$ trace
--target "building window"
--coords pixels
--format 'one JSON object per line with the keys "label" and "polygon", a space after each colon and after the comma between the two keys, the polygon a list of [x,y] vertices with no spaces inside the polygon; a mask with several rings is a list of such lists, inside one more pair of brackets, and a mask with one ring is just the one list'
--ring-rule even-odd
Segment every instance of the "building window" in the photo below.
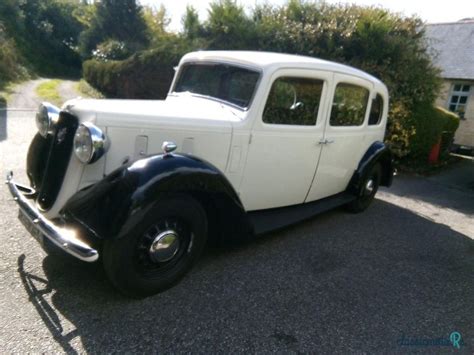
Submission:
{"label": "building window", "polygon": [[470,90],[470,85],[456,84],[453,87],[452,93],[449,102],[449,110],[458,114],[460,118],[464,118],[465,111]]}

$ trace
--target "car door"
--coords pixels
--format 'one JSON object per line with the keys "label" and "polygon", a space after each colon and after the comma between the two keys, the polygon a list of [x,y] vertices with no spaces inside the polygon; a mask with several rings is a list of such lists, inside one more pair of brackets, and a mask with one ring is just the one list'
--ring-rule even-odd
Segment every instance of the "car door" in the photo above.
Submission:
{"label": "car door", "polygon": [[340,74],[334,74],[334,81],[331,108],[326,124],[320,160],[313,183],[305,202],[313,201],[336,194],[345,190],[359,162],[371,143],[371,138],[366,136],[368,114],[367,109],[373,86],[371,82],[358,77]]}
{"label": "car door", "polygon": [[324,116],[328,106],[327,97],[328,84],[333,74],[327,72],[296,69],[286,69],[277,71],[272,77],[265,103],[258,111],[253,125],[245,169],[239,191],[242,202],[248,211],[279,207],[303,203],[307,194],[315,173],[321,148],[318,142],[323,138],[324,122],[319,118]]}

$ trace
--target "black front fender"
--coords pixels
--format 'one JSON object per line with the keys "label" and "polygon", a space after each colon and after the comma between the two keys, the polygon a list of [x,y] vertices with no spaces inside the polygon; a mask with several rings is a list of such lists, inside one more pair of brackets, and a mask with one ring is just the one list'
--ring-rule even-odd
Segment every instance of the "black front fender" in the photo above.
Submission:
{"label": "black front fender", "polygon": [[188,194],[195,198],[202,204],[206,211],[209,219],[216,223],[215,229],[221,232],[228,239],[238,238],[244,234],[251,234],[252,230],[246,213],[238,196],[225,176],[213,165],[196,157],[182,154],[169,154],[152,156],[135,161],[119,168],[94,185],[78,192],[68,201],[62,211],[62,215],[67,222],[81,226],[98,239],[119,238],[127,233],[161,198],[174,194]]}

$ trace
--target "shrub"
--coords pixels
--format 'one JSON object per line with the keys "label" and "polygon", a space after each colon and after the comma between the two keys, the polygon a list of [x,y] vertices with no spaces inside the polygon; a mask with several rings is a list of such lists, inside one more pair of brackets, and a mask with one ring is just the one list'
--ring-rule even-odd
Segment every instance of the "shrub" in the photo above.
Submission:
{"label": "shrub", "polygon": [[459,125],[459,117],[456,115],[439,107],[434,107],[430,104],[420,105],[414,109],[413,114],[410,119],[416,132],[410,140],[410,150],[407,161],[410,164],[426,164],[432,147],[442,139],[444,142],[442,149],[442,159],[444,154],[448,150],[454,136],[455,132]]}
{"label": "shrub", "polygon": [[449,156],[451,146],[454,141],[454,135],[458,128],[460,123],[460,119],[458,115],[443,108],[437,107],[438,114],[443,118],[445,122],[444,126],[444,130],[442,134],[441,149],[441,160],[446,160]]}
{"label": "shrub", "polygon": [[183,54],[188,51],[187,47],[182,42],[168,41],[157,48],[150,50],[137,53],[126,60],[122,61],[115,61],[101,62],[94,60],[86,61],[83,66],[83,74],[85,79],[94,87],[109,97],[152,99],[161,99],[165,97],[169,89],[170,84],[174,75],[174,68],[178,63]]}
{"label": "shrub", "polygon": [[453,135],[453,137],[460,124],[460,119],[458,115],[452,112],[440,107],[435,108],[437,109],[440,115],[444,117],[445,121],[445,131]]}
{"label": "shrub", "polygon": [[81,79],[76,85],[76,91],[80,93],[83,97],[99,99],[103,99],[104,95],[103,94],[92,87],[83,79]]}
{"label": "shrub", "polygon": [[395,157],[398,159],[407,155],[410,151],[410,139],[414,136],[416,131],[414,125],[409,121],[410,112],[402,102],[395,102],[390,105],[389,118],[387,125],[387,130],[385,142],[390,148]]}
{"label": "shrub", "polygon": [[101,61],[116,60],[122,60],[128,58],[131,54],[130,50],[127,48],[127,44],[125,42],[121,42],[116,40],[109,40],[111,39],[105,41],[98,45],[96,49],[92,52],[93,54],[93,59]]}

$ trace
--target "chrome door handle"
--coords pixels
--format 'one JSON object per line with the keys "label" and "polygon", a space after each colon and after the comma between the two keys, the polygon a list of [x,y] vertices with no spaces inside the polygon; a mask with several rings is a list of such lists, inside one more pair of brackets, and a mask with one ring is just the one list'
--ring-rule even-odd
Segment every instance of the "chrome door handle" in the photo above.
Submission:
{"label": "chrome door handle", "polygon": [[323,139],[325,140],[321,140],[317,143],[321,145],[324,144],[329,144],[334,143],[334,140],[332,139]]}

